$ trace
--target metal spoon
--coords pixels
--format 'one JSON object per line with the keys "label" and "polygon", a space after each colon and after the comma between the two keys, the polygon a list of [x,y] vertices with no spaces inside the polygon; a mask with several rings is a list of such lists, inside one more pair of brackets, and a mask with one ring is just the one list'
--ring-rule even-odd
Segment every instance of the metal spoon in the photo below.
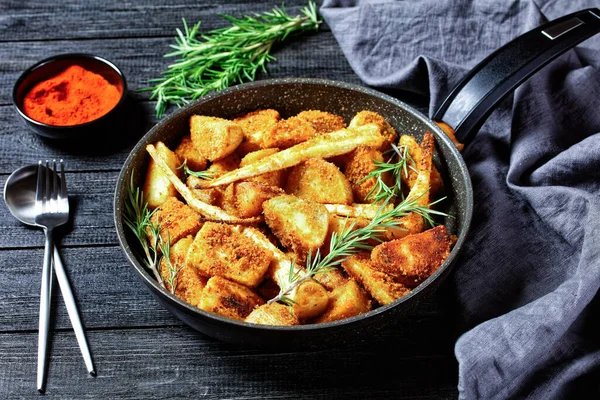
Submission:
{"label": "metal spoon", "polygon": [[[36,211],[35,207],[37,176],[38,165],[29,165],[15,170],[9,177],[6,182],[4,190],[4,199],[12,215],[24,224],[32,226],[36,226],[35,221]],[[95,370],[83,327],[79,315],[72,291],[56,246],[54,247],[53,264],[57,278],[72,325],[88,371],[90,374],[95,375]]]}

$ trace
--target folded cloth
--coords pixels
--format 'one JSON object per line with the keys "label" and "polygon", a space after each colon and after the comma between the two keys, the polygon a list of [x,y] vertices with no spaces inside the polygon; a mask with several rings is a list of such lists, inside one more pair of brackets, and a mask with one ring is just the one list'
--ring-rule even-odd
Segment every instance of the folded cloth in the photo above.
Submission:
{"label": "folded cloth", "polygon": [[[474,216],[467,242],[451,277],[456,293],[459,313],[457,323],[461,333],[454,345],[459,367],[458,388],[460,399],[544,398],[600,398],[600,330],[596,327],[600,308],[600,296],[596,296],[600,285],[600,35],[596,35],[552,62],[523,84],[492,113],[475,138],[462,152],[474,185]],[[598,6],[597,0],[499,2],[494,0],[440,2],[436,0],[384,1],[325,0],[320,10],[354,71],[365,84],[376,88],[401,90],[408,99],[427,98],[430,118],[454,85],[478,62],[505,43],[545,22],[578,10]]]}

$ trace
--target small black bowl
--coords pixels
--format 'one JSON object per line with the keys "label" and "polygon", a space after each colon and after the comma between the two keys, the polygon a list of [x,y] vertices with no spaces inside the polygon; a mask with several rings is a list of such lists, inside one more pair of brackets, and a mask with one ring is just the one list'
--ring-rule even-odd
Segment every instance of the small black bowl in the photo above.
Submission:
{"label": "small black bowl", "polygon": [[[125,118],[123,107],[127,94],[127,86],[125,77],[119,68],[111,62],[95,55],[79,53],[69,53],[54,56],[43,60],[26,69],[17,80],[14,86],[12,100],[17,112],[25,122],[34,132],[42,137],[61,140],[68,139],[82,140],[95,138],[98,134],[104,137],[119,130],[123,125]],[[107,81],[116,86],[121,93],[121,97],[117,104],[107,113],[96,119],[85,123],[67,126],[56,126],[37,121],[26,115],[22,108],[24,97],[33,86],[40,82],[56,75],[71,65],[77,65],[103,76]]]}

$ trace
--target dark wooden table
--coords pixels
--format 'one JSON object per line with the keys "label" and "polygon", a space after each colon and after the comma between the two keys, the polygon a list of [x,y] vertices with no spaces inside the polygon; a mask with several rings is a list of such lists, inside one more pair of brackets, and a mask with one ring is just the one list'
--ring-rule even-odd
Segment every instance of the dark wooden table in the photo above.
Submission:
{"label": "dark wooden table", "polygon": [[[54,293],[47,391],[46,398],[150,399],[200,397],[240,399],[259,398],[329,399],[338,398],[395,399],[410,398],[457,398],[457,367],[453,352],[455,333],[451,282],[446,283],[438,297],[425,304],[418,314],[366,342],[325,350],[272,352],[219,342],[189,328],[161,307],[136,275],[118,245],[113,220],[113,195],[118,173],[134,142],[115,143],[110,151],[98,152],[88,148],[71,149],[64,144],[43,140],[27,128],[18,117],[11,103],[12,87],[21,72],[39,60],[59,53],[86,52],[109,58],[125,72],[132,100],[143,116],[131,127],[138,138],[155,124],[154,102],[136,91],[160,74],[171,60],[163,58],[184,16],[189,23],[202,19],[204,31],[226,25],[218,13],[235,15],[266,10],[277,4],[270,2],[231,1],[226,4],[191,1],[160,2],[138,1],[61,2],[60,6],[41,0],[0,2],[0,177],[2,188],[11,171],[42,159],[63,158],[66,162],[72,215],[67,227],[57,232],[57,243],[71,282],[86,329],[98,376],[88,376],[57,285]],[[35,398],[39,300],[43,247],[42,230],[26,227],[14,219],[2,201],[0,251],[0,398]],[[325,23],[318,33],[311,33],[278,47],[274,54],[277,59],[259,79],[278,77],[317,77],[360,83]],[[286,9],[295,15],[305,1],[286,1]]]}

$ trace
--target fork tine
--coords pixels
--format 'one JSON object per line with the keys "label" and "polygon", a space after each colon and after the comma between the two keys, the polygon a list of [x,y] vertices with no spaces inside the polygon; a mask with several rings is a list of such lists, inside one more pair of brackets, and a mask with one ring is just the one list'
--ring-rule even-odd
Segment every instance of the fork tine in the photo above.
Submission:
{"label": "fork tine", "polygon": [[58,185],[58,180],[57,165],[56,160],[53,160],[53,174],[52,199],[53,207],[56,209],[58,205],[57,203],[58,199],[58,194],[59,190]]}
{"label": "fork tine", "polygon": [[67,187],[65,175],[64,170],[64,163],[62,159],[60,159],[60,177],[61,185],[59,197],[60,199],[65,200],[68,198]]}
{"label": "fork tine", "polygon": [[51,196],[51,192],[52,188],[51,189],[50,174],[50,164],[48,160],[46,160],[45,169],[45,193],[43,201],[43,206],[44,212],[48,212],[49,203],[47,202],[50,200]]}
{"label": "fork tine", "polygon": [[43,193],[44,173],[41,159],[38,163],[37,179],[36,192],[36,206],[41,206],[43,198]]}

